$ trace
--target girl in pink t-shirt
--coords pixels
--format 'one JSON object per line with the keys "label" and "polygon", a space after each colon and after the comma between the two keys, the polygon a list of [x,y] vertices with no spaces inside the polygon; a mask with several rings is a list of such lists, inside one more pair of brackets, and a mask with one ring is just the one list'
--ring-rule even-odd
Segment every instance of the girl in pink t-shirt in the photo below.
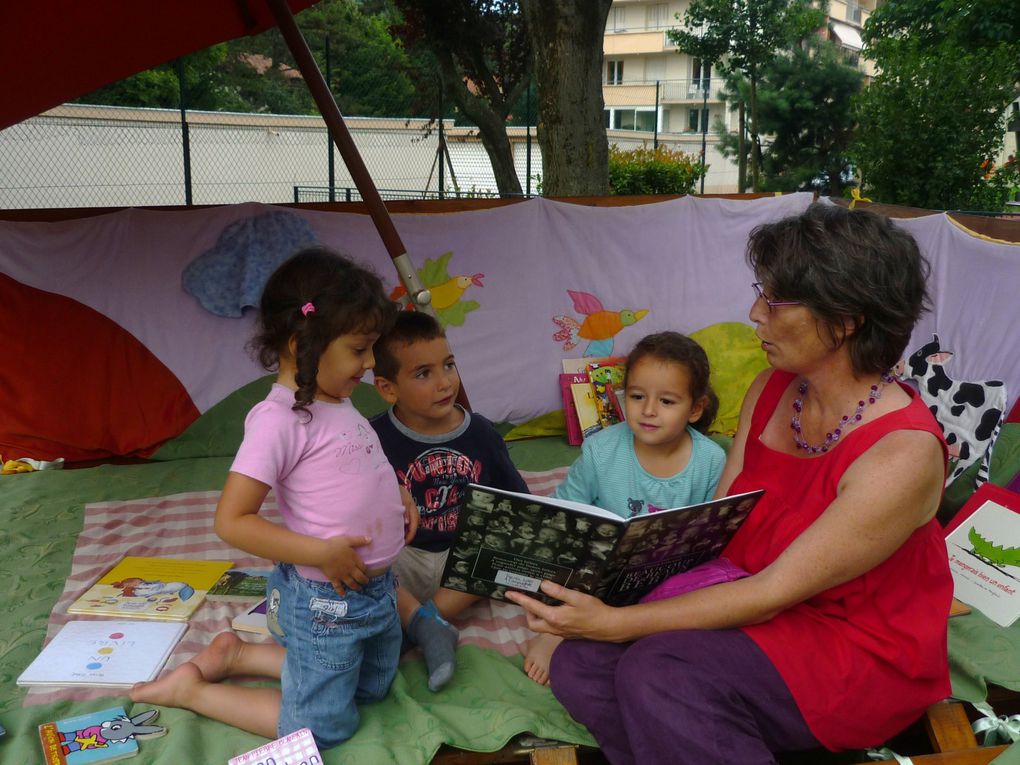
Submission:
{"label": "girl in pink t-shirt", "polygon": [[[397,306],[387,299],[378,276],[323,248],[308,248],[282,264],[268,280],[260,302],[258,331],[250,346],[265,368],[277,371],[277,379],[266,399],[252,408],[245,421],[245,434],[216,509],[215,530],[228,544],[277,562],[267,584],[267,619],[275,644],[244,643],[233,632],[219,634],[203,652],[157,681],[133,687],[132,700],[185,708],[272,739],[308,726],[321,747],[331,747],[351,737],[359,725],[358,704],[381,699],[387,693],[397,668],[402,637],[395,606],[395,584],[390,565],[418,523],[414,503],[405,498],[374,431],[349,400],[365,371],[374,367],[373,343],[393,322]],[[232,675],[280,677],[280,688],[241,686],[217,682]],[[274,491],[284,522],[282,526],[258,515],[269,490]]]}

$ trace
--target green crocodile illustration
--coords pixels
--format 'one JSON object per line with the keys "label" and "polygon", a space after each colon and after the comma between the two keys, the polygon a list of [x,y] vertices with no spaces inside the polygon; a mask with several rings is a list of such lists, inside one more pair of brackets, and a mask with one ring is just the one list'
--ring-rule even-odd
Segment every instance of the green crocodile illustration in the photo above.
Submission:
{"label": "green crocodile illustration", "polygon": [[971,527],[968,533],[968,539],[973,546],[974,554],[991,563],[1001,565],[1020,566],[1020,548],[1016,547],[1005,548],[982,537],[975,527]]}

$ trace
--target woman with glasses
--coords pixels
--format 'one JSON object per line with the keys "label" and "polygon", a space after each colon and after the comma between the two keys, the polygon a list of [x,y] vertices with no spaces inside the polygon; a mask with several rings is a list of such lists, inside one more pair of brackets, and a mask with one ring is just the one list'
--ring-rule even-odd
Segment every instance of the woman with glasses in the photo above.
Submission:
{"label": "woman with glasses", "polygon": [[552,656],[551,683],[555,696],[591,731],[613,765],[628,763],[773,763],[773,752],[816,748],[849,749],[879,745],[918,718],[928,705],[950,695],[945,627],[953,591],[944,542],[935,516],[945,476],[946,450],[939,427],[918,396],[892,378],[891,368],[901,359],[916,321],[927,306],[927,266],[912,238],[883,217],[818,203],[801,215],[762,226],[751,233],[747,256],[756,276],[750,316],[771,366],[751,384],[717,494],[723,495],[763,488],[767,492],[723,554],[751,575],[670,598],[618,609],[546,581],[542,591],[563,601],[552,607],[517,593],[510,597],[528,610],[531,628],[568,637]]}

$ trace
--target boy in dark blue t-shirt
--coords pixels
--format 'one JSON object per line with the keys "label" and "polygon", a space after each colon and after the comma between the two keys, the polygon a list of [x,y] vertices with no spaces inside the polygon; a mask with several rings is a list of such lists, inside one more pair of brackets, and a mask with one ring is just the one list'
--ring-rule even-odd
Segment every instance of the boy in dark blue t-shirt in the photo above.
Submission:
{"label": "boy in dark blue t-shirt", "polygon": [[513,464],[503,440],[488,420],[476,413],[467,412],[456,403],[460,387],[459,374],[443,328],[432,316],[420,312],[402,311],[393,329],[375,342],[375,386],[391,408],[371,421],[401,484],[408,490],[419,508],[420,521],[414,540],[402,550],[394,566],[398,581],[398,614],[409,638],[423,649],[431,690],[436,691],[448,682],[454,671],[458,631],[445,619],[458,614],[479,597],[438,586],[456,527],[459,501],[468,483],[472,482],[524,493],[529,489]]}

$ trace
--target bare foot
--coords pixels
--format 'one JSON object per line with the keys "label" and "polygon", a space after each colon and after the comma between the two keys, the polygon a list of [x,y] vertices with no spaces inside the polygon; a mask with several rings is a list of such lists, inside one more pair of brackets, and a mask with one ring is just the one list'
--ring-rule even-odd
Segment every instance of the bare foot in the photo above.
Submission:
{"label": "bare foot", "polygon": [[191,659],[191,663],[198,667],[203,678],[209,682],[217,682],[233,674],[233,669],[246,644],[234,632],[222,632],[215,636],[212,642]]}
{"label": "bare foot", "polygon": [[541,685],[549,686],[549,671],[552,654],[561,641],[561,637],[540,632],[529,644],[525,655],[524,670],[528,677]]}
{"label": "bare foot", "polygon": [[206,683],[200,670],[194,663],[186,662],[165,676],[151,682],[137,684],[130,689],[128,694],[132,701],[154,704],[169,707],[187,708],[187,701],[194,697],[196,689]]}

